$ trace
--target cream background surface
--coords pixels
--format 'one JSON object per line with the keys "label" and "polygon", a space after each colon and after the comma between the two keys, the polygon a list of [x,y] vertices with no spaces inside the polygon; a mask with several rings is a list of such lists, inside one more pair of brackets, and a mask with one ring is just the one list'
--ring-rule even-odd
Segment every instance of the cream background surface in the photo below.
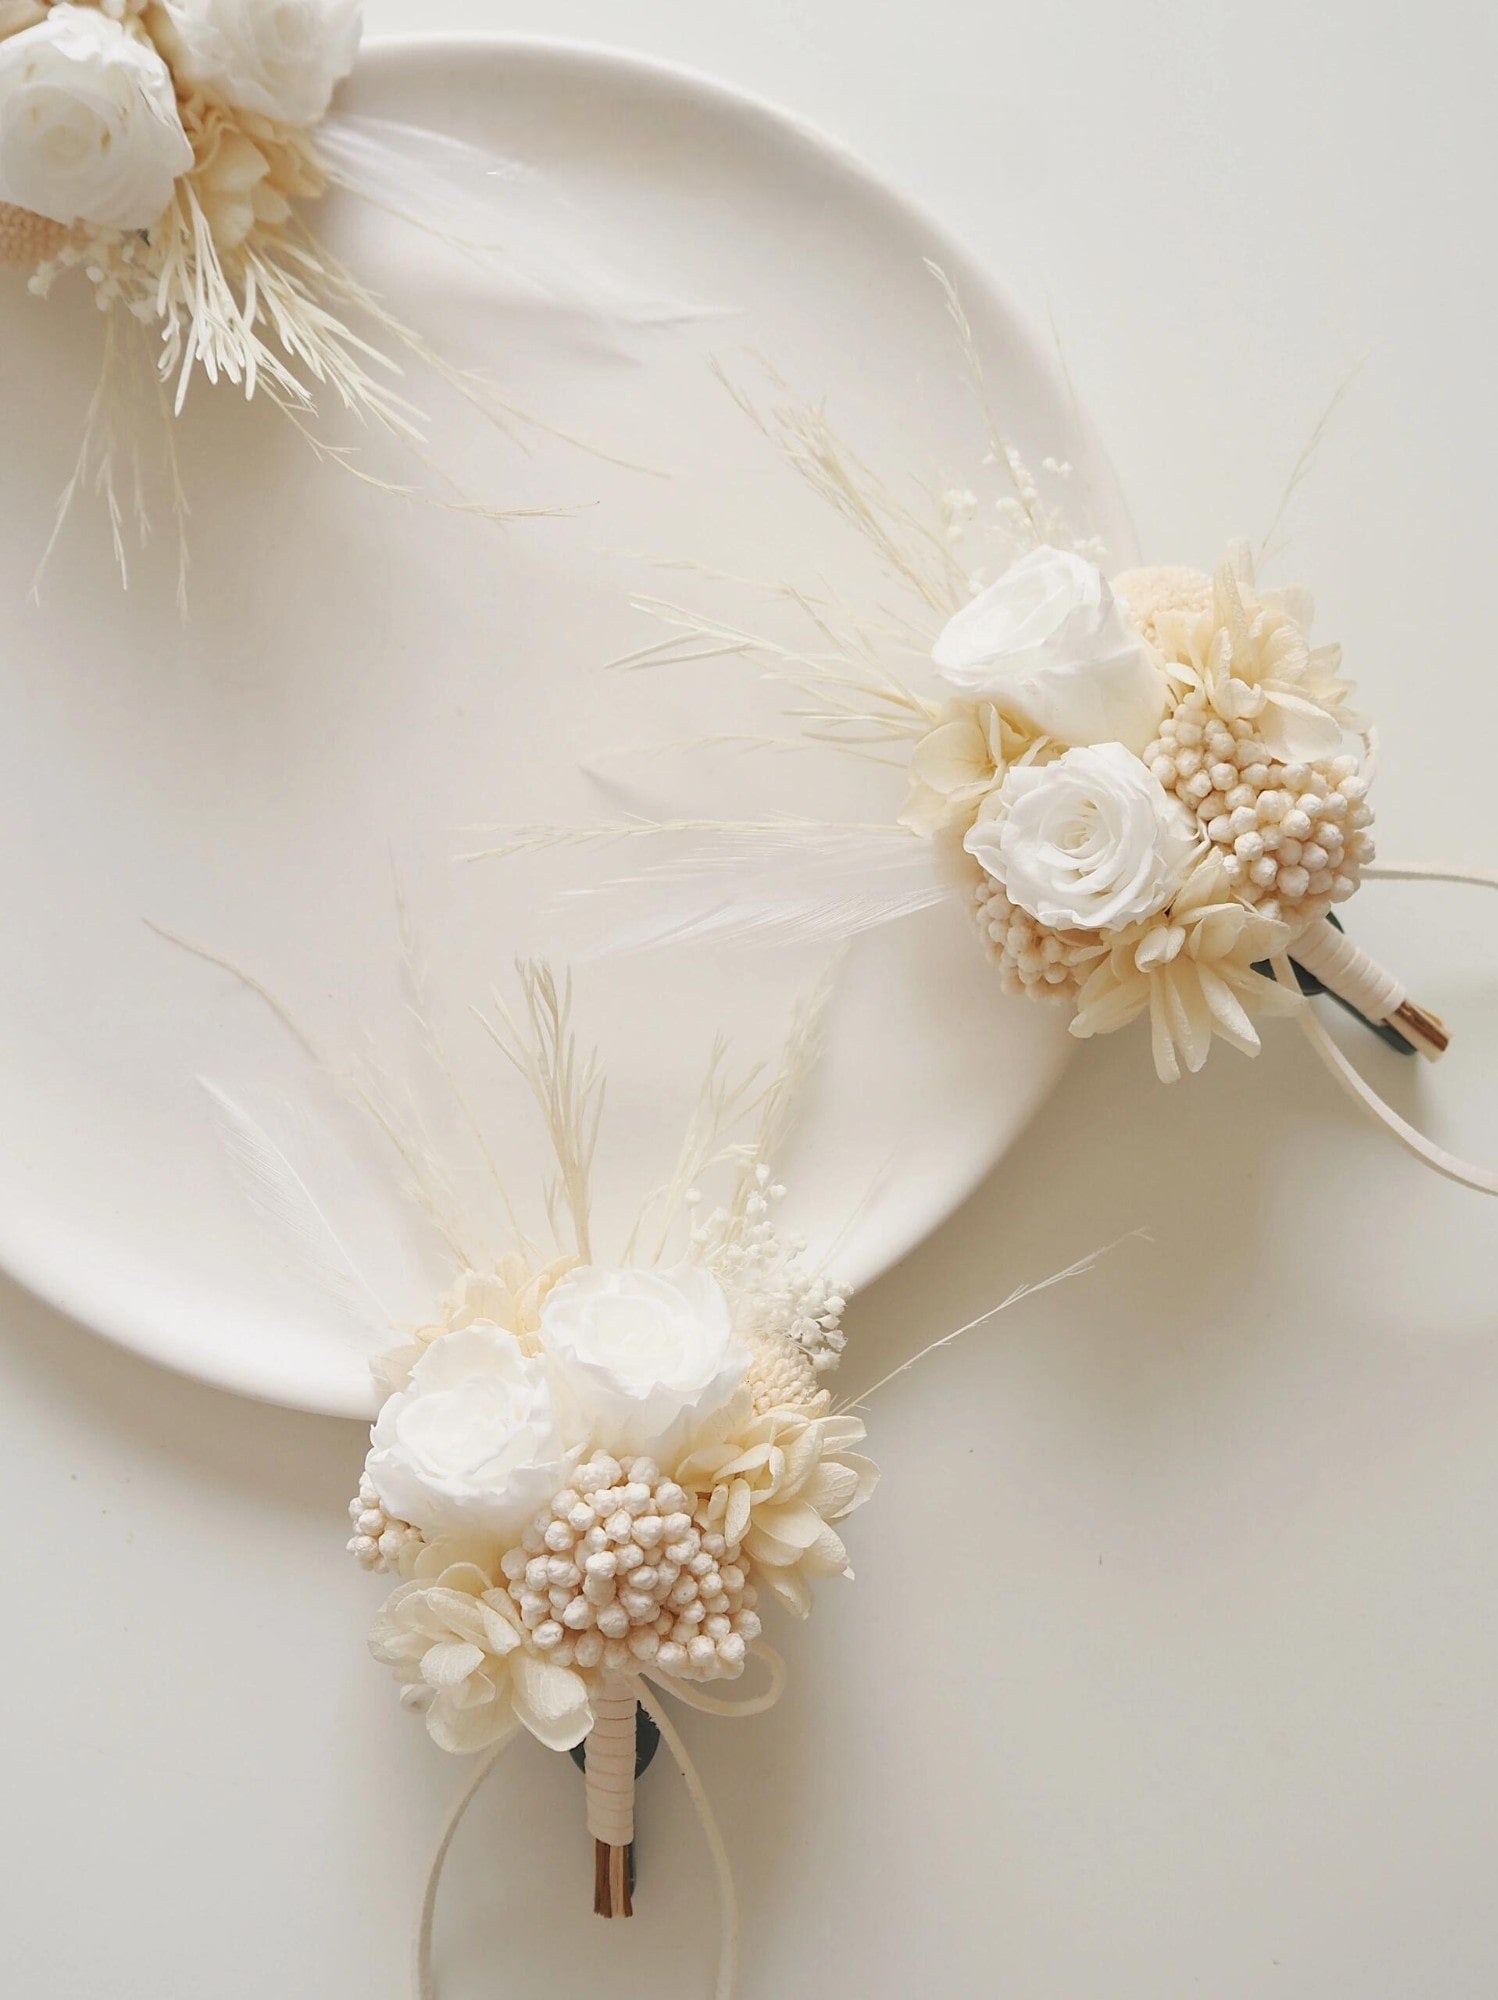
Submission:
{"label": "cream background surface", "polygon": [[[1202,1079],[1162,1094],[1136,1036],[1085,1049],[1020,1149],[948,1227],[859,1302],[850,1328],[859,1378],[1093,1244],[1145,1226],[1096,1276],[1040,1299],[898,1385],[873,1408],[886,1487],[854,1534],[859,1579],[791,1638],[792,1686],[778,1715],[740,1724],[687,1721],[740,1868],[752,1947],[744,1997],[941,1994],[1014,2000],[1480,2000],[1498,1987],[1492,1872],[1498,1523],[1497,1210],[1419,1173],[1338,1100],[1307,1049],[1282,1030],[1256,1066],[1219,1053]],[[1378,831],[1387,857],[1498,863],[1489,770],[1498,703],[1488,659],[1498,402],[1490,356],[1498,283],[1490,257],[1498,30],[1483,8],[1448,5],[1419,23],[1394,6],[925,6],[573,0],[489,10],[446,0],[420,21],[601,38],[715,70],[824,124],[929,203],[1060,337],[1125,482],[1147,550],[1208,562],[1231,533],[1260,533],[1333,390],[1367,356],[1294,506],[1284,573],[1311,580],[1384,737]],[[398,2000],[425,1852],[459,1773],[401,1719],[361,1646],[373,1590],[337,1553],[357,1430],[242,1402],[147,1368],[7,1290],[0,1323],[8,1555],[6,1822],[0,1904],[10,1991],[44,2000]],[[663,1767],[646,1782],[640,1920],[621,1934],[590,1922],[575,1792],[568,1771],[523,1745],[496,1777],[459,1844],[440,1924],[445,2000],[604,1990],[695,2000],[709,1989],[711,1898],[680,1787]],[[1401,952],[1417,992],[1458,1026],[1450,1061],[1419,1076],[1365,1049],[1373,1073],[1449,1144],[1498,1152],[1498,938],[1477,896],[1375,888],[1357,905],[1360,935]],[[418,25],[402,8],[373,5],[372,29]]]}

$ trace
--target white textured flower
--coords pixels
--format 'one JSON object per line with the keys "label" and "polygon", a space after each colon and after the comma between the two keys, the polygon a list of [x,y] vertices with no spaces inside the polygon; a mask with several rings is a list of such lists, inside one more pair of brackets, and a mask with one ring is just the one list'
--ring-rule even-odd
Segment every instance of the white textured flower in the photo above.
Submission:
{"label": "white textured flower", "polygon": [[511,1332],[479,1322],[437,1339],[412,1369],[408,1388],[388,1398],[373,1427],[366,1472],[385,1509],[431,1538],[463,1529],[513,1540],[528,1519],[565,1481],[575,1456],[564,1449],[545,1363],[526,1356]]}
{"label": "white textured flower", "polygon": [[537,1268],[518,1253],[508,1253],[490,1271],[465,1270],[454,1281],[441,1302],[435,1320],[416,1329],[414,1338],[373,1358],[372,1371],[377,1385],[387,1395],[407,1387],[413,1367],[432,1343],[455,1331],[481,1322],[498,1326],[515,1336],[523,1352],[531,1356],[540,1351],[536,1337],[541,1305],[552,1286],[579,1262],[575,1256],[562,1256]]}
{"label": "white textured flower", "polygon": [[951,619],[936,642],[932,658],[945,680],[968,696],[991,699],[1008,720],[1067,746],[1117,741],[1138,752],[1153,738],[1167,703],[1167,682],[1150,648],[1096,566],[1067,551],[1044,545],[1033,549]]}
{"label": "white textured flower", "polygon": [[335,86],[352,70],[362,32],[359,0],[162,0],[178,44],[175,54],[180,77],[233,106],[302,127],[317,123],[327,112]]}
{"label": "white textured flower", "polygon": [[540,1338],[561,1387],[574,1400],[590,1441],[612,1452],[645,1453],[665,1463],[689,1445],[704,1422],[728,1404],[743,1381],[751,1356],[735,1337],[729,1306],[722,1288],[710,1272],[689,1264],[671,1272],[582,1266],[553,1288],[541,1311]]}
{"label": "white textured flower", "polygon": [[483,1545],[454,1540],[421,1550],[410,1579],[398,1586],[377,1615],[369,1638],[373,1655],[400,1675],[403,1701],[424,1714],[430,1736],[443,1750],[463,1754],[502,1744],[522,1725],[549,1747],[565,1751],[583,1740],[593,1722],[586,1684],[573,1670],[542,1658],[529,1645],[504,1584],[495,1585],[491,1551]]}
{"label": "white textured flower", "polygon": [[995,799],[994,809],[971,828],[963,844],[1016,905],[1052,929],[1113,930],[1147,917],[1169,902],[1202,844],[1191,817],[1134,754],[1119,743],[1073,748],[1053,762],[1012,767]]}
{"label": "white textured flower", "polygon": [[145,38],[95,8],[60,3],[38,24],[0,41],[0,200],[63,225],[139,231],[156,224],[170,205],[175,181],[192,167],[194,156],[179,114],[171,76],[161,56]]}

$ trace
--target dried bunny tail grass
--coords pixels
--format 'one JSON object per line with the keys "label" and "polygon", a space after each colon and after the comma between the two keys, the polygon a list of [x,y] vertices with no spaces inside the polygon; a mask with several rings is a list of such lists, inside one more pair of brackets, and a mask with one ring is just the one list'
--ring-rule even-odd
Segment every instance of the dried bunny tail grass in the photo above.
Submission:
{"label": "dried bunny tail grass", "polygon": [[1141,1228],[1127,1232],[1105,1245],[1041,1280],[1019,1286],[996,1305],[923,1348],[864,1390],[840,1403],[835,1413],[841,1415],[863,1407],[876,1393],[932,1355],[989,1323],[1012,1307],[1057,1285],[1088,1273],[1105,1257],[1125,1243],[1134,1240],[1150,1241],[1149,1230]]}
{"label": "dried bunny tail grass", "polygon": [[642,1233],[652,1225],[657,1230],[652,1259],[659,1263],[699,1181],[716,1166],[732,1162],[738,1169],[719,1240],[724,1243],[743,1228],[749,1203],[760,1186],[760,1171],[781,1149],[796,1113],[798,1098],[821,1050],[822,1023],[838,969],[835,964],[825,972],[813,991],[797,1005],[778,1061],[772,1071],[762,1062],[735,1076],[728,1068],[729,1045],[723,1037],[716,1039],[675,1167],[667,1182],[647,1199],[626,1247],[625,1261],[632,1259]]}
{"label": "dried bunny tail grass", "polygon": [[550,1224],[560,1242],[562,1212],[570,1218],[576,1256],[585,1263],[591,1258],[591,1178],[604,1096],[603,1079],[595,1052],[580,1058],[572,1025],[572,982],[570,974],[559,984],[548,964],[516,961],[526,1014],[520,1022],[497,994],[493,996],[494,1019],[479,1012],[477,1016],[498,1047],[528,1085],[542,1115],[558,1169],[557,1179],[547,1188],[546,1205]]}
{"label": "dried bunny tail grass", "polygon": [[978,405],[984,419],[990,460],[1003,466],[1014,491],[1014,499],[1035,543],[1047,540],[1049,524],[1042,519],[1033,481],[1016,447],[1008,440],[999,421],[972,325],[957,289],[942,266],[928,258],[924,265],[942,292]]}
{"label": "dried bunny tail grass", "polygon": [[1342,403],[1355,384],[1368,360],[1366,355],[1357,359],[1337,386],[1296,461],[1270,523],[1253,556],[1253,566],[1257,570],[1276,553],[1276,538],[1296,496],[1308,477],[1320,448]]}
{"label": "dried bunny tail grass", "polygon": [[[130,433],[132,394],[121,345],[127,333],[159,341],[152,360],[178,543],[178,601],[185,613],[187,581],[186,504],[170,422],[182,414],[195,375],[240,387],[247,400],[262,394],[286,417],[315,453],[388,496],[430,499],[447,509],[496,522],[559,516],[572,510],[556,507],[502,507],[458,494],[426,449],[422,412],[394,385],[405,377],[397,352],[417,363],[515,443],[526,430],[550,437],[603,462],[654,477],[669,476],[661,469],[619,455],[506,401],[482,375],[453,366],[423,337],[400,320],[298,221],[248,236],[227,259],[219,251],[209,217],[190,179],[183,179],[152,239],[149,266],[126,244],[99,241],[99,303],[105,307],[105,356],[75,469],[64,491],[33,587],[35,593],[78,494],[91,488],[103,499],[109,518],[116,565],[128,585],[122,462],[127,460],[135,526],[141,544],[150,538],[139,447]],[[357,465],[350,449],[325,443],[313,426],[320,389],[350,414],[398,438],[447,492],[386,479]],[[72,255],[66,232],[32,284],[45,292]],[[375,330],[371,340],[354,330],[361,318]]]}
{"label": "dried bunny tail grass", "polygon": [[781,1151],[799,1110],[799,1101],[809,1076],[823,1052],[826,1015],[845,955],[839,953],[795,1008],[777,1066],[758,1103],[756,1126],[734,1198],[733,1213],[740,1217],[755,1188],[760,1167],[768,1165]]}
{"label": "dried bunny tail grass", "polygon": [[91,492],[102,502],[109,524],[113,557],[123,586],[129,584],[129,524],[133,526],[135,543],[143,549],[150,541],[151,525],[145,495],[145,470],[135,409],[142,379],[148,375],[162,442],[162,458],[170,491],[177,552],[177,604],[185,617],[188,597],[187,501],[164,387],[146,350],[144,333],[132,317],[112,311],[104,316],[103,348],[99,375],[86,412],[77,458],[56,504],[52,527],[33,576],[30,596],[39,603],[43,582],[66,523],[81,492]]}
{"label": "dried bunny tail grass", "polygon": [[361,412],[410,437],[418,436],[414,410],[379,378],[400,373],[394,363],[351,330],[332,305],[357,301],[382,321],[388,317],[320,252],[305,231],[275,236],[258,245],[253,233],[235,252],[233,276],[221,258],[208,217],[190,181],[182,181],[153,241],[156,269],[149,275],[154,313],[162,328],[161,372],[174,384],[174,412],[182,413],[193,376],[200,367],[211,384],[223,380],[242,386],[247,400],[259,390],[293,407],[311,408],[314,391],[294,370],[300,362],[315,383],[332,389],[345,408]]}
{"label": "dried bunny tail grass", "polygon": [[846,747],[915,739],[929,728],[937,710],[883,663],[883,652],[893,640],[920,658],[925,647],[918,635],[864,620],[836,599],[815,597],[791,586],[779,586],[770,594],[799,611],[828,646],[818,653],[731,625],[667,600],[634,598],[633,608],[654,619],[670,635],[609,664],[621,671],[689,665],[725,658],[753,660],[768,681],[788,686],[817,706],[787,710],[806,740]]}
{"label": "dried bunny tail grass", "polygon": [[672,1233],[685,1210],[689,1196],[706,1173],[729,1158],[743,1158],[744,1145],[734,1145],[734,1137],[765,1095],[763,1063],[735,1076],[729,1069],[729,1043],[720,1036],[715,1041],[675,1165],[667,1181],[648,1196],[626,1246],[623,1262],[632,1262],[643,1234],[654,1229],[654,1243],[649,1257],[657,1264],[665,1258]]}
{"label": "dried bunny tail grass", "polygon": [[714,371],[735,403],[811,491],[857,532],[887,571],[908,586],[945,621],[968,596],[967,579],[947,536],[897,498],[873,469],[838,435],[821,403],[795,399],[785,381],[767,361],[759,363],[773,389],[790,399],[764,409],[719,366]]}

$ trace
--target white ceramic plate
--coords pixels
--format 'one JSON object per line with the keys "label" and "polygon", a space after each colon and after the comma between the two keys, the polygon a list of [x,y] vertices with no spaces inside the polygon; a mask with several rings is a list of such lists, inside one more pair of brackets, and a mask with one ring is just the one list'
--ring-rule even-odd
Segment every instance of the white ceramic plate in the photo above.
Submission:
{"label": "white ceramic plate", "polygon": [[[1113,488],[1065,395],[997,292],[927,220],[834,146],[774,111],[693,76],[590,49],[498,39],[423,38],[369,48],[347,95],[351,108],[453,131],[539,163],[593,217],[616,259],[675,296],[738,310],[641,343],[633,359],[569,338],[542,313],[509,309],[395,222],[330,207],[321,221],[400,314],[432,331],[455,361],[486,363],[521,405],[674,475],[652,480],[541,440],[522,456],[453,403],[433,405],[432,452],[488,497],[579,509],[573,518],[503,527],[388,498],[323,465],[266,409],[199,394],[183,431],[195,570],[192,620],[177,619],[168,553],[149,555],[122,597],[86,508],[68,530],[37,607],[26,594],[97,368],[98,324],[83,302],[37,304],[12,283],[0,294],[0,349],[26,398],[7,397],[0,557],[5,965],[0,1003],[0,1259],[32,1288],[112,1339],[207,1380],[297,1407],[353,1415],[370,1407],[367,1350],[242,1202],[219,1152],[199,1077],[255,1102],[308,1089],[304,1063],[271,1012],[230,979],[160,941],[148,917],[249,966],[335,1055],[368,1035],[399,1080],[411,1054],[396,959],[390,856],[397,857],[462,1073],[517,1189],[537,1184],[544,1150],[524,1103],[469,1014],[528,941],[556,867],[454,865],[462,828],[484,821],[594,815],[602,796],[575,768],[619,710],[592,670],[644,636],[626,601],[640,555],[681,557],[748,575],[803,574],[809,548],[826,574],[853,560],[712,379],[708,357],[759,351],[804,389],[834,391],[840,421],[883,463],[923,470],[970,463],[974,428],[966,383],[924,258],[935,257],[960,284],[1009,427],[1022,446],[1070,454],[1100,497]],[[857,950],[839,982],[826,1061],[790,1164],[799,1223],[856,1283],[879,1273],[947,1215],[1021,1130],[1066,1059],[1063,1022],[1047,1010],[1001,1002],[956,910]],[[589,969],[578,1005],[611,1076],[599,1205],[612,1218],[664,1165],[717,1026],[748,1055],[769,1048],[811,971],[805,960],[677,955]],[[718,807],[889,814],[893,774],[847,765],[815,799],[809,760],[722,759],[694,776]],[[351,1124],[317,1142],[321,1191],[374,1266],[398,1262],[391,1179]],[[692,696],[697,731],[720,727],[725,691],[705,668]],[[1130,553],[1120,509],[1106,496],[1100,517],[1120,558]]]}

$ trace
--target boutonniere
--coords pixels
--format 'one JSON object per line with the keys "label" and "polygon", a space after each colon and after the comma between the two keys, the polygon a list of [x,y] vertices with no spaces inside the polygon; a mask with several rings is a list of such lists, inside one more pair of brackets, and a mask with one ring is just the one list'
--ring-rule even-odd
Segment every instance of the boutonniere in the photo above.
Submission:
{"label": "boutonniere", "polygon": [[403,382],[403,362],[430,370],[504,428],[519,414],[400,320],[320,242],[309,217],[330,189],[342,189],[587,314],[605,318],[682,318],[686,312],[634,296],[578,238],[578,218],[521,165],[444,135],[390,121],[334,114],[334,93],[353,68],[362,32],[356,0],[0,0],[0,265],[14,268],[41,299],[70,286],[87,287],[103,318],[103,365],[57,525],[80,492],[104,495],[123,574],[127,520],[142,484],[133,424],[140,368],[151,379],[180,533],[187,503],[178,490],[171,428],[196,378],[278,406],[323,454],[343,459],[318,436],[316,419],[338,407],[420,449],[422,419]]}
{"label": "boutonniere", "polygon": [[1066,1010],[1072,1035],[1085,1039],[1146,1023],[1155,1070],[1165,1083],[1201,1069],[1218,1045],[1255,1057],[1265,1017],[1292,1015],[1342,1085],[1412,1151],[1452,1179],[1498,1193],[1498,1176],[1441,1151],[1381,1100],[1326,1031],[1310,1001],[1323,993],[1344,1004],[1403,1052],[1439,1058],[1449,1030],[1351,939],[1343,916],[1363,881],[1383,877],[1498,886],[1498,874],[1377,864],[1371,800],[1374,734],[1354,709],[1338,646],[1317,635],[1309,593],[1265,586],[1247,543],[1237,544],[1210,570],[1168,564],[1108,569],[1095,546],[1066,530],[1066,465],[1048,459],[1040,476],[994,431],[973,454],[1002,490],[985,505],[970,488],[940,490],[930,516],[921,514],[834,433],[822,404],[757,409],[738,396],[790,465],[874,553],[897,604],[846,601],[815,585],[768,583],[764,594],[808,621],[803,638],[670,602],[638,600],[668,633],[619,664],[633,669],[735,659],[794,692],[793,734],[750,742],[820,748],[895,765],[888,824],[786,819],[738,822],[641,818],[588,826],[499,827],[472,860],[553,844],[654,846],[659,850],[626,876],[608,871],[567,900],[585,914],[591,953],[702,939],[833,943],[955,897],[992,963],[998,992]]}
{"label": "boutonniere", "polygon": [[[417,1051],[412,1068],[393,1066],[362,1037],[348,1061],[332,1060],[266,985],[222,956],[160,932],[272,1009],[306,1082],[292,1093],[198,1078],[228,1173],[260,1220],[269,1242],[371,1346],[378,1410],[350,1509],[349,1553],[382,1587],[369,1647],[438,1749],[469,1761],[421,1898],[416,1961],[419,2000],[434,1995],[433,1930],[442,1867],[470,1804],[508,1745],[526,1733],[580,1766],[579,1807],[593,1840],[593,1910],[628,1918],[649,1880],[635,1881],[636,1784],[661,1746],[682,1771],[720,1907],[718,2000],[737,1992],[741,1937],[731,1847],[673,1719],[679,1706],[726,1718],[768,1711],[787,1682],[775,1626],[808,1617],[824,1584],[852,1577],[849,1525],[874,1492],[878,1472],[864,1451],[866,1406],[900,1376],[1035,1291],[1092,1268],[1096,1254],[1004,1301],[839,1397],[847,1294],[783,1220],[786,1189],[775,1172],[819,1044],[820,994],[798,1010],[777,1060],[740,1072],[716,1042],[673,1165],[617,1233],[595,1214],[594,1179],[606,1133],[601,1063],[578,1042],[570,984],[539,963],[519,966],[520,1004],[480,1014],[498,1058],[519,1072],[553,1166],[542,1187],[520,1187],[469,1100],[402,919]],[[359,1133],[384,1222],[377,1256],[362,1250],[364,1227],[321,1183]],[[395,1323],[390,1299],[415,1297],[432,1267],[452,1273],[421,1319]],[[405,1215],[410,1248],[393,1251],[389,1220]]]}

